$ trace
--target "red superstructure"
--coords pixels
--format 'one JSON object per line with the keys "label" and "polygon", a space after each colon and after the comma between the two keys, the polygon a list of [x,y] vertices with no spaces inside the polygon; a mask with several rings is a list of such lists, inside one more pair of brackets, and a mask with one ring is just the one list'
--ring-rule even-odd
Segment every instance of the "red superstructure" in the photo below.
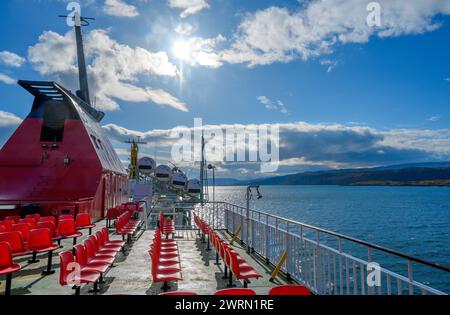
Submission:
{"label": "red superstructure", "polygon": [[23,207],[32,204],[42,215],[55,215],[66,212],[88,212],[94,220],[104,217],[106,209],[128,201],[128,182],[127,173],[113,148],[101,129],[99,122],[103,117],[103,113],[97,111],[79,97],[53,82],[41,82],[19,81],[19,84],[35,96],[33,106],[30,113],[0,151],[0,219],[7,215],[26,214],[31,207]]}

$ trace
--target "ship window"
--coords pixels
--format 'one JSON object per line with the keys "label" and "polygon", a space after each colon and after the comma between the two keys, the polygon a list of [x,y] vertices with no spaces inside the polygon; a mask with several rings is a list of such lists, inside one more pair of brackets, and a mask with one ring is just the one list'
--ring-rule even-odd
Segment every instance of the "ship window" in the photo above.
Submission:
{"label": "ship window", "polygon": [[98,139],[98,144],[101,150],[102,149],[103,151],[103,147],[100,139]]}
{"label": "ship window", "polygon": [[99,149],[99,144],[98,146],[97,140],[95,136],[91,135],[92,140],[96,148]]}
{"label": "ship window", "polygon": [[63,142],[64,126],[65,120],[67,116],[67,112],[66,108],[57,103],[58,104],[49,104],[44,108],[43,119],[43,123],[41,131],[41,136],[40,138],[41,142]]}

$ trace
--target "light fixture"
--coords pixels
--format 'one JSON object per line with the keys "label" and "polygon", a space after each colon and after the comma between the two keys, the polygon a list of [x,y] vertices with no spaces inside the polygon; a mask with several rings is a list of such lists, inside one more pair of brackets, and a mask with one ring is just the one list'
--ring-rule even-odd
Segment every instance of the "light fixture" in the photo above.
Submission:
{"label": "light fixture", "polygon": [[258,200],[263,198],[263,197],[259,190],[259,185],[256,189],[257,193],[257,198]]}

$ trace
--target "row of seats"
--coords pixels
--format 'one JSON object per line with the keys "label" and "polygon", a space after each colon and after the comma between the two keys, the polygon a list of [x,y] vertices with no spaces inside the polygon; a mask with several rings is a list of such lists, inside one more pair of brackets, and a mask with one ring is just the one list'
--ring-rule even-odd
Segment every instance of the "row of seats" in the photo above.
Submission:
{"label": "row of seats", "polygon": [[236,251],[232,247],[229,243],[222,239],[220,237],[207,223],[196,215],[194,215],[194,220],[202,233],[208,233],[209,240],[214,247],[216,252],[216,264],[219,264],[219,258],[220,256],[225,264],[224,271],[224,277],[229,279],[228,287],[233,287],[233,274],[237,280],[242,280],[245,288],[247,288],[250,279],[257,279],[262,278],[262,275],[254,268]]}
{"label": "row of seats", "polygon": [[63,215],[58,217],[58,221],[54,216],[42,217],[38,214],[34,215],[28,215],[23,219],[16,216],[10,217],[6,217],[4,221],[0,221],[0,243],[3,243],[1,256],[0,269],[0,274],[6,275],[7,280],[5,294],[9,295],[11,290],[12,274],[20,270],[20,265],[14,263],[13,258],[31,255],[32,257],[27,263],[38,263],[37,255],[43,253],[48,253],[47,269],[41,273],[45,275],[53,274],[52,265],[53,252],[60,248],[60,243],[62,239],[68,239],[73,238],[74,246],[78,237],[83,236],[79,230],[87,228],[92,229],[96,225],[91,223],[89,214],[78,214],[75,220],[73,215]]}
{"label": "row of seats", "polygon": [[[50,221],[40,221],[36,224],[26,223],[22,223],[3,225],[3,228],[0,232],[0,239],[9,238],[21,238],[20,242],[23,246],[26,250],[29,240],[29,236],[32,229],[48,229],[53,241],[57,241],[59,246],[62,239],[73,239],[73,243],[76,244],[77,238],[82,236],[82,234],[77,227],[76,222],[72,219],[67,219],[65,220],[60,220],[55,228],[55,224]],[[15,235],[19,233],[19,236]]]}
{"label": "row of seats", "polygon": [[32,263],[37,262],[36,255],[42,253],[48,253],[47,269],[41,273],[45,275],[53,274],[55,272],[52,268],[52,263],[53,251],[59,248],[59,245],[53,243],[52,236],[49,229],[43,228],[29,230],[28,242],[24,243],[21,232],[10,232],[0,233],[0,275],[6,275],[7,279],[5,291],[5,295],[10,295],[12,278],[12,274],[17,272],[21,269],[19,264],[14,263],[13,258],[33,254],[33,259],[28,262]]}
{"label": "row of seats", "polygon": [[[199,230],[199,235],[201,235],[203,243],[204,241],[205,243],[205,236],[209,236],[209,226],[205,221],[201,219],[196,215],[194,215],[194,221],[197,226]],[[209,238],[208,240],[208,250],[209,248]]]}
{"label": "row of seats", "polygon": [[166,293],[169,288],[168,283],[172,281],[177,281],[182,280],[180,260],[180,257],[176,240],[172,239],[162,239],[162,229],[158,227],[155,231],[155,235],[152,243],[150,246],[149,253],[151,260],[151,271],[153,282],[158,283],[164,282],[162,289]]}
{"label": "row of seats", "polygon": [[76,218],[72,215],[63,215],[59,216],[57,220],[54,216],[42,217],[38,214],[32,215],[27,215],[23,220],[18,216],[6,216],[4,221],[0,221],[0,232],[8,232],[13,231],[13,225],[21,225],[28,224],[32,229],[44,226],[49,229],[52,223],[54,231],[59,224],[59,222],[69,220],[74,220],[75,226],[77,230],[89,229],[89,235],[92,235],[92,230],[96,225],[91,222],[91,219],[88,213],[81,213],[76,215]]}
{"label": "row of seats", "polygon": [[65,251],[60,254],[60,284],[63,286],[72,286],[76,291],[76,295],[79,295],[81,290],[81,284],[90,283],[94,283],[94,291],[98,291],[98,284],[103,282],[103,276],[113,265],[119,252],[123,250],[125,242],[118,240],[110,240],[108,230],[105,228],[93,235],[89,236],[83,243],[74,246],[75,257],[72,251]]}
{"label": "row of seats", "polygon": [[108,209],[106,216],[106,221],[107,227],[110,227],[112,222],[118,219],[118,217],[122,215],[123,213],[128,212],[132,218],[136,218],[139,213],[143,211],[143,209],[139,203],[133,202],[128,202],[130,203],[125,203],[116,207]]}
{"label": "row of seats", "polygon": [[[268,293],[269,296],[304,296],[308,296],[313,294],[305,286],[299,285],[279,285],[271,288]],[[255,291],[251,289],[247,288],[237,288],[233,289],[225,289],[216,291],[213,295],[230,296],[252,296],[257,295]],[[192,296],[199,295],[195,292],[177,291],[173,292],[166,292],[158,295],[175,296]]]}
{"label": "row of seats", "polygon": [[131,237],[137,232],[139,228],[140,222],[139,220],[133,219],[129,212],[124,212],[117,218],[116,223],[116,234],[121,235],[122,235],[124,241],[126,236],[127,236],[127,240],[129,244],[131,241]]}
{"label": "row of seats", "polygon": [[161,233],[165,235],[166,237],[167,238],[175,233],[175,227],[174,220],[172,219],[167,219],[162,211],[161,211],[159,215],[159,226]]}

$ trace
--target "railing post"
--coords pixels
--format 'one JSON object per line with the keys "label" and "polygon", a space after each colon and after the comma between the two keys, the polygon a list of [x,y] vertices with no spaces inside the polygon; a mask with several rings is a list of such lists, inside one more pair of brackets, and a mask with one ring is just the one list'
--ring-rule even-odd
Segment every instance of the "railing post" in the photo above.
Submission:
{"label": "railing post", "polygon": [[320,241],[320,236],[318,230],[317,232],[316,241],[316,245],[314,251],[314,285],[316,289],[316,291],[320,294],[322,294],[321,282],[321,278],[320,276],[321,274],[320,261],[319,257],[320,253],[319,247]]}
{"label": "railing post", "polygon": [[[368,295],[372,295],[374,294],[374,290],[373,286],[369,285],[369,283],[367,283],[367,276],[365,280],[368,287]],[[372,261],[372,256],[371,249],[372,248],[368,247],[368,263],[371,263]],[[366,268],[367,270],[367,265]]]}
{"label": "railing post", "polygon": [[265,241],[266,251],[265,249],[266,262],[269,263],[270,261],[270,232],[269,221],[269,217],[270,216],[266,215],[265,236]]}
{"label": "railing post", "polygon": [[412,264],[411,260],[408,259],[408,270],[409,288],[409,294],[412,295],[414,294],[413,281]]}
{"label": "railing post", "polygon": [[[339,237],[338,239],[338,243],[339,257],[339,271],[340,291],[340,295],[343,295],[343,288],[344,290],[343,281],[343,269],[342,252],[342,241]],[[348,278],[348,275],[347,276]]]}
{"label": "railing post", "polygon": [[[245,234],[247,235],[248,234],[248,230],[247,226],[246,226],[244,221],[245,221],[244,215],[242,209],[240,209],[241,223],[242,228],[245,229]],[[246,235],[245,238],[244,237],[243,231],[242,233],[241,244],[244,244],[245,241],[244,241],[247,237]]]}
{"label": "railing post", "polygon": [[287,276],[288,280],[291,280],[291,273],[295,273],[296,272],[292,272],[292,259],[294,255],[291,252],[291,243],[289,237],[289,223],[288,221],[286,227],[285,242],[285,246],[287,254],[287,258],[286,265]]}

